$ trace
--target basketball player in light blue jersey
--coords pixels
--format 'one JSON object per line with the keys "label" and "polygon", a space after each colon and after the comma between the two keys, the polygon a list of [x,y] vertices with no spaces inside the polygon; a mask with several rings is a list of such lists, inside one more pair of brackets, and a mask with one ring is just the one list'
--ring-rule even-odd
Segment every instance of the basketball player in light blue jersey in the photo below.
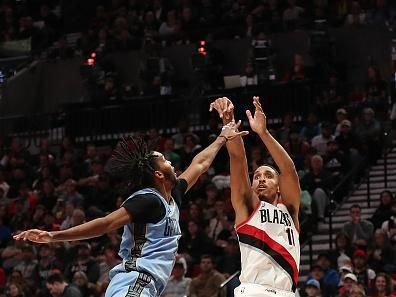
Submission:
{"label": "basketball player in light blue jersey", "polygon": [[149,149],[145,142],[129,137],[119,142],[110,159],[107,166],[108,172],[114,176],[124,177],[132,187],[138,190],[128,197],[119,209],[106,216],[66,230],[50,232],[35,229],[25,231],[13,237],[17,240],[28,240],[38,243],[44,243],[81,240],[97,237],[124,226],[124,230],[119,254],[123,261],[110,271],[110,283],[106,291],[105,297],[156,297],[161,295],[167,283],[173,267],[181,233],[179,225],[179,208],[184,195],[195,183],[200,175],[207,170],[220,149],[228,140],[240,135],[245,136],[248,132],[235,132],[240,125],[232,123],[223,127],[219,137],[210,145],[193,159],[191,165],[177,178],[174,169],[169,161],[160,153]]}

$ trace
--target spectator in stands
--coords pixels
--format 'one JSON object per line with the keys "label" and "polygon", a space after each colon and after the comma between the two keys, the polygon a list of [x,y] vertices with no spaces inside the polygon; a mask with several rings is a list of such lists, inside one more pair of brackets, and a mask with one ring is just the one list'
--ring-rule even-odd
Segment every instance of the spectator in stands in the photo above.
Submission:
{"label": "spectator in stands", "polygon": [[336,120],[337,124],[335,129],[335,133],[334,134],[336,137],[340,135],[341,131],[341,124],[343,121],[348,119],[348,115],[347,111],[343,108],[338,108],[336,112]]}
{"label": "spectator in stands", "polygon": [[28,215],[27,211],[24,210],[24,202],[19,199],[15,199],[17,200],[12,201],[12,212],[9,207],[9,209],[8,214],[9,212],[11,218],[9,222],[9,224],[12,230],[21,230],[27,223],[28,219]]}
{"label": "spectator in stands", "polygon": [[62,274],[53,274],[47,279],[47,283],[46,285],[48,290],[51,295],[51,296],[56,297],[62,296],[63,297],[83,297],[83,296],[79,289],[75,286],[66,282]]}
{"label": "spectator in stands", "polygon": [[303,140],[301,136],[297,127],[294,127],[290,129],[288,141],[284,144],[285,149],[291,157],[292,158],[295,165],[298,170],[303,170],[305,166],[305,162],[310,148],[310,144],[307,141]]}
{"label": "spectator in stands", "polygon": [[[283,81],[287,82],[294,81],[300,81],[304,80],[309,79],[311,75],[310,74],[309,68],[305,66],[305,61],[302,55],[298,54],[295,54],[294,57],[293,64],[291,68],[285,75]],[[290,0],[293,1],[295,0]]]}
{"label": "spectator in stands", "polygon": [[11,271],[12,269],[22,261],[22,248],[23,244],[24,243],[20,242],[11,241],[12,244],[10,244],[5,248],[1,251],[2,266],[6,271],[7,272]]}
{"label": "spectator in stands", "polygon": [[0,168],[0,188],[2,191],[2,196],[0,197],[0,201],[4,201],[2,199],[6,198],[8,194],[8,189],[9,191],[10,186],[7,182],[5,178],[5,172],[1,165]]}
{"label": "spectator in stands", "polygon": [[360,159],[360,153],[362,149],[360,140],[358,136],[352,130],[352,125],[351,121],[347,120],[343,120],[340,124],[340,133],[335,139],[338,144],[340,149],[348,160],[348,164],[353,165],[357,164]]}
{"label": "spectator in stands", "polygon": [[330,172],[332,176],[332,184],[337,185],[341,180],[342,176],[346,173],[348,164],[345,156],[343,152],[339,148],[338,143],[334,140],[327,142],[327,149],[326,153],[324,157],[324,168]]}
{"label": "spectator in stands", "polygon": [[353,273],[352,264],[352,262],[350,258],[349,264],[344,266],[340,267],[339,272],[340,278],[340,282],[338,286],[339,288],[343,287],[343,285],[344,277],[349,273]]}
{"label": "spectator in stands", "polygon": [[109,276],[109,271],[114,267],[122,262],[118,255],[118,248],[119,244],[118,242],[115,244],[110,244],[106,243],[106,245],[104,249],[103,257],[100,264],[99,263],[100,269],[100,276],[96,284],[96,290],[101,293],[104,294],[107,287],[110,281]]}
{"label": "spectator in stands", "polygon": [[180,257],[175,263],[171,276],[164,291],[160,297],[183,297],[188,295],[191,282],[191,278],[185,276],[187,269],[187,264],[184,258]]}
{"label": "spectator in stands", "polygon": [[295,25],[303,18],[304,10],[302,7],[296,5],[296,0],[288,0],[288,6],[284,12],[283,13],[283,21],[287,28],[294,28]]}
{"label": "spectator in stands", "polygon": [[100,270],[98,264],[92,256],[91,251],[91,247],[89,243],[85,242],[81,242],[76,246],[77,250],[77,256],[75,260],[71,263],[69,265],[66,269],[66,276],[71,279],[75,272],[80,271],[84,272],[87,276],[89,282],[96,283],[99,278],[100,274]]}
{"label": "spectator in stands", "polygon": [[57,191],[61,193],[59,198],[66,203],[70,203],[76,208],[82,208],[84,205],[84,201],[85,199],[83,195],[77,191],[77,183],[76,181],[72,179],[68,179],[66,182],[57,188]]}
{"label": "spectator in stands", "polygon": [[383,273],[378,273],[375,278],[374,285],[369,296],[374,297],[392,297],[396,296],[394,292],[393,286],[393,282],[389,274]]}
{"label": "spectator in stands", "polygon": [[[175,150],[179,150],[182,148],[185,141],[185,137],[189,134],[193,134],[189,131],[189,124],[187,120],[183,119],[178,122],[176,135],[175,133],[172,137],[173,141],[174,139],[174,144]],[[194,134],[193,133],[194,137],[198,138],[198,136]]]}
{"label": "spectator in stands", "polygon": [[[62,223],[61,221],[60,230],[64,230],[73,226],[74,223],[73,220],[74,205],[70,202],[65,202],[64,205],[59,205],[59,201],[58,200],[58,204],[62,209],[57,210],[57,212],[61,215],[59,216],[63,219]],[[61,203],[62,204],[63,204],[63,202],[62,200]]]}
{"label": "spectator in stands", "polygon": [[213,257],[209,255],[202,255],[200,265],[201,271],[200,275],[192,279],[190,286],[189,292],[189,296],[194,297],[220,296],[224,297],[226,293],[224,289],[220,289],[220,284],[225,280],[224,276],[215,269],[214,266],[215,265]]}
{"label": "spectator in stands", "polygon": [[316,204],[318,213],[318,219],[323,221],[325,217],[325,210],[329,203],[329,198],[327,192],[332,185],[331,175],[323,166],[323,161],[322,157],[318,155],[314,155],[311,159],[311,167],[309,172],[305,174],[301,181],[302,189],[304,190],[308,190],[311,195],[313,200]]}
{"label": "spectator in stands", "polygon": [[92,173],[92,165],[97,156],[98,156],[97,151],[96,145],[93,143],[91,143],[86,146],[85,158],[84,156],[84,158],[82,172],[83,170],[82,176],[85,177],[90,176]]}
{"label": "spectator in stands", "polygon": [[392,246],[395,247],[396,247],[396,201],[393,201],[391,205],[391,216],[387,221],[383,222],[381,228],[387,235],[387,236],[391,242]]}
{"label": "spectator in stands", "polygon": [[366,293],[364,289],[363,289],[358,285],[352,285],[351,289],[349,291],[349,297],[366,297]]}
{"label": "spectator in stands", "polygon": [[338,297],[349,297],[351,292],[352,288],[358,284],[358,280],[355,274],[351,273],[348,273],[344,276],[343,281],[343,285],[338,291]]}
{"label": "spectator in stands", "polygon": [[309,142],[311,142],[312,138],[320,134],[320,124],[318,123],[318,119],[317,114],[313,113],[315,112],[310,112],[307,117],[306,122],[301,131],[301,135],[303,139]]}
{"label": "spectator in stands", "polygon": [[25,279],[23,278],[22,273],[21,271],[17,270],[13,270],[9,278],[8,278],[6,286],[7,286],[12,283],[16,283],[20,285],[22,289],[25,294],[25,296],[32,293],[32,291],[29,287]]}
{"label": "spectator in stands", "polygon": [[10,215],[18,214],[23,215],[27,215],[31,213],[36,205],[38,200],[36,194],[32,192],[30,187],[28,183],[26,182],[22,182],[19,186],[18,196],[9,205],[8,211]]}
{"label": "spectator in stands", "polygon": [[50,180],[44,180],[41,187],[41,190],[38,196],[38,203],[39,203],[45,207],[46,209],[51,210],[53,209],[57,201],[57,196],[55,193],[55,188],[53,182]]}
{"label": "spectator in stands", "polygon": [[348,15],[347,15],[345,24],[348,25],[361,25],[365,24],[367,20],[365,19],[367,18],[366,14],[362,11],[359,1],[352,1]]}
{"label": "spectator in stands", "polygon": [[98,210],[104,212],[110,212],[114,206],[114,202],[116,195],[110,184],[110,177],[105,174],[100,174],[97,179],[96,186],[90,187],[86,194],[87,198],[86,205],[94,207]]}
{"label": "spectator in stands", "polygon": [[253,172],[264,163],[264,159],[263,152],[262,148],[259,146],[255,146],[250,149],[250,155],[248,158],[248,168],[249,172]]}
{"label": "spectator in stands", "polygon": [[291,131],[294,126],[293,121],[293,114],[290,112],[286,112],[288,113],[285,113],[282,119],[282,125],[276,132],[276,137],[279,142],[283,145],[284,145],[289,142],[289,138]]}
{"label": "spectator in stands", "polygon": [[314,279],[309,279],[305,284],[305,292],[307,297],[317,297],[322,296],[320,285],[319,281],[318,281]]}
{"label": "spectator in stands", "polygon": [[388,190],[385,190],[380,193],[380,204],[373,215],[371,219],[375,229],[377,229],[381,227],[384,222],[389,220],[392,215],[392,204],[394,200],[394,197],[392,192]]}
{"label": "spectator in stands", "polygon": [[6,290],[7,294],[7,297],[24,297],[26,296],[24,291],[23,290],[22,286],[18,283],[16,282],[12,282],[7,286]]}
{"label": "spectator in stands", "polygon": [[164,38],[176,38],[180,31],[180,26],[179,21],[177,18],[176,11],[172,10],[167,12],[166,22],[165,20],[161,25],[159,29],[159,35]]}
{"label": "spectator in stands", "polygon": [[235,215],[233,214],[228,214],[222,222],[222,229],[219,233],[215,242],[214,241],[216,248],[217,246],[217,250],[221,253],[223,252],[223,248],[228,245],[227,242],[229,240],[236,237],[235,228],[234,229],[235,223]]}
{"label": "spectator in stands", "polygon": [[376,229],[374,236],[374,242],[369,249],[369,253],[368,264],[373,270],[377,271],[381,271],[383,270],[389,272],[389,273],[396,272],[396,262],[394,258],[396,254],[396,250],[392,247],[386,234],[382,229]]}
{"label": "spectator in stands", "polygon": [[2,212],[5,214],[1,216],[0,217],[0,248],[5,248],[11,239],[11,232],[10,228],[9,228],[4,216],[5,216],[6,208],[5,206],[0,206],[0,213]]}
{"label": "spectator in stands", "polygon": [[367,246],[371,239],[373,235],[374,229],[373,224],[369,221],[361,219],[361,208],[359,204],[355,204],[350,207],[350,211],[351,221],[344,224],[343,228],[343,232],[351,239],[352,243],[358,246]]}
{"label": "spectator in stands", "polygon": [[[346,112],[344,108],[339,108],[342,104],[344,99],[344,91],[340,84],[339,79],[336,73],[332,73],[329,77],[327,86],[323,90],[317,99],[317,103],[319,110],[318,110],[322,117],[328,120],[332,119],[334,111],[338,108],[336,115],[339,115],[341,118],[341,113]],[[346,119],[346,116],[341,120],[337,116],[337,121],[338,123],[344,119]],[[338,135],[336,130],[335,135]]]}
{"label": "spectator in stands", "polygon": [[323,254],[319,254],[316,263],[322,268],[324,273],[323,284],[324,288],[326,288],[326,292],[330,293],[332,292],[336,292],[337,287],[340,280],[339,275],[337,271],[331,267],[331,259],[328,253],[321,253]]}
{"label": "spectator in stands", "polygon": [[205,227],[206,223],[203,216],[203,210],[195,203],[191,203],[189,209],[189,220],[193,221],[199,226],[203,228],[204,227]]}
{"label": "spectator in stands", "polygon": [[244,87],[249,86],[253,86],[258,84],[258,78],[256,69],[253,62],[248,62],[244,69],[243,73],[241,73],[240,78],[241,86]]}
{"label": "spectator in stands", "polygon": [[175,152],[174,140],[171,138],[166,138],[164,142],[163,154],[166,159],[170,161],[175,168],[176,169],[180,169],[181,167],[181,158],[179,154]]}
{"label": "spectator in stands", "polygon": [[233,274],[241,269],[240,257],[240,253],[238,240],[234,237],[230,237],[226,240],[223,240],[224,244],[224,251],[218,259],[217,264],[218,271],[220,272],[227,278]]}
{"label": "spectator in stands", "polygon": [[35,254],[33,246],[29,245],[26,245],[22,247],[22,261],[15,266],[14,265],[14,269],[22,272],[22,275],[24,279],[29,286],[31,288],[35,288],[36,285],[38,280],[38,264],[36,259],[35,258]]}
{"label": "spectator in stands", "polygon": [[362,111],[361,120],[356,128],[356,132],[361,141],[363,145],[363,149],[369,158],[372,163],[378,157],[381,152],[381,127],[380,122],[376,119],[374,110],[371,108],[366,108]]}
{"label": "spectator in stands", "polygon": [[72,215],[71,226],[75,226],[80,225],[84,223],[85,223],[85,219],[86,217],[85,212],[81,209],[74,209]]}
{"label": "spectator in stands", "polygon": [[39,246],[38,247],[38,256],[39,258],[37,267],[37,271],[39,279],[39,284],[40,288],[44,288],[45,286],[46,279],[52,274],[54,269],[62,270],[63,268],[63,263],[56,258],[55,253],[55,248],[48,245],[41,245]]}
{"label": "spectator in stands", "polygon": [[334,140],[335,138],[332,132],[333,132],[333,127],[331,123],[322,123],[321,130],[321,134],[318,135],[312,138],[312,142],[311,143],[312,147],[316,150],[317,154],[321,155],[322,157],[327,154],[328,144],[329,142]]}
{"label": "spectator in stands", "polygon": [[59,31],[59,21],[56,15],[52,12],[51,11],[49,5],[45,3],[41,5],[40,9],[39,16],[36,21],[36,22],[40,22],[40,26],[45,32],[45,33],[48,37],[48,41],[49,43],[54,42],[57,36],[58,38],[57,34]]}
{"label": "spectator in stands", "polygon": [[364,98],[364,102],[361,104],[365,107],[370,107],[377,111],[382,113],[388,111],[387,94],[387,86],[385,81],[381,77],[380,71],[377,66],[370,65],[368,68],[367,77],[367,81],[365,85],[365,90],[366,98]]}
{"label": "spectator in stands", "polygon": [[392,21],[392,12],[394,13],[391,8],[389,4],[390,1],[384,0],[376,0],[374,6],[374,7],[369,13],[367,17],[367,21],[369,24],[380,25],[390,25],[389,22]]}
{"label": "spectator in stands", "polygon": [[48,231],[58,231],[60,226],[59,225],[56,220],[55,216],[50,212],[46,212],[44,215],[43,221],[43,225],[39,227],[40,229]]}
{"label": "spectator in stands", "polygon": [[198,32],[199,28],[195,19],[193,9],[190,7],[185,6],[182,10],[180,24],[181,36],[184,41],[190,42],[197,39],[198,37]]}
{"label": "spectator in stands", "polygon": [[351,260],[353,252],[350,240],[346,234],[342,232],[338,232],[336,236],[335,241],[335,249],[329,251],[328,253],[331,260],[332,267],[336,267],[340,268],[346,265],[351,265]]}
{"label": "spectator in stands", "polygon": [[[321,266],[315,264],[311,266],[310,271],[307,276],[307,280],[313,279],[318,281],[323,285],[324,272]],[[323,286],[322,289],[323,291]]]}
{"label": "spectator in stands", "polygon": [[359,284],[361,284],[366,290],[371,288],[372,287],[372,283],[375,278],[376,274],[375,271],[368,267],[367,262],[368,258],[367,253],[363,250],[359,249],[354,252],[352,262],[353,260],[353,271],[357,278]]}
{"label": "spectator in stands", "polygon": [[188,230],[181,239],[179,245],[179,253],[184,255],[189,264],[194,264],[198,263],[202,255],[209,252],[213,252],[213,244],[206,234],[197,223],[193,221],[188,221]]}
{"label": "spectator in stands", "polygon": [[325,272],[321,266],[317,264],[314,264],[311,268],[310,272],[309,272],[307,277],[307,281],[311,280],[315,280],[319,282],[320,283],[321,291],[324,292],[328,292],[328,296],[332,296],[335,294],[336,290],[336,285],[335,287],[333,283],[337,280],[334,278],[338,278],[339,277],[332,273],[331,276],[333,279],[330,278],[330,282],[329,284],[326,278],[325,280]]}
{"label": "spectator in stands", "polygon": [[197,153],[202,149],[202,147],[199,142],[199,138],[197,137],[193,134],[188,134],[185,136],[183,148],[181,154],[183,157],[184,162],[185,160],[185,164],[189,164]]}
{"label": "spectator in stands", "polygon": [[202,210],[204,218],[205,221],[209,221],[214,217],[216,216],[216,211],[215,206],[217,198],[218,200],[219,195],[219,191],[216,186],[212,183],[206,185],[205,190],[205,198],[203,210]]}
{"label": "spectator in stands", "polygon": [[217,240],[218,236],[223,229],[223,222],[228,219],[227,218],[225,212],[225,205],[224,201],[220,200],[219,200],[215,202],[215,215],[209,222],[209,224],[207,233],[210,239]]}
{"label": "spectator in stands", "polygon": [[76,286],[84,297],[93,297],[94,295],[94,289],[95,285],[89,282],[87,276],[84,272],[80,271],[76,271],[78,272],[75,272],[72,278],[72,284]]}

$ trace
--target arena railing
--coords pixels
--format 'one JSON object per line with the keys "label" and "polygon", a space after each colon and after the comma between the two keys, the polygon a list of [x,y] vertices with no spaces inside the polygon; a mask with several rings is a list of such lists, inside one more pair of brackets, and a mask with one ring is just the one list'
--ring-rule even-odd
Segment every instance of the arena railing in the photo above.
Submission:
{"label": "arena railing", "polygon": [[[334,230],[332,217],[340,208],[345,201],[349,198],[353,191],[358,188],[353,186],[356,181],[359,180],[367,183],[366,191],[367,207],[371,207],[371,194],[370,165],[367,158],[362,158],[361,162],[357,162],[348,173],[347,172],[337,185],[330,191],[329,198],[330,204],[328,208],[329,238],[329,246],[331,251],[333,248],[333,238]],[[395,146],[393,142],[393,131],[389,128],[384,130],[382,136],[383,150],[381,156],[384,160],[383,164],[384,176],[384,189],[388,188],[388,170],[387,159],[389,154]],[[312,239],[315,232],[310,232],[307,236],[307,238],[302,245],[302,250],[308,243],[309,249],[309,262],[311,267],[313,263],[313,254]],[[362,176],[358,176],[360,172],[364,172]]]}

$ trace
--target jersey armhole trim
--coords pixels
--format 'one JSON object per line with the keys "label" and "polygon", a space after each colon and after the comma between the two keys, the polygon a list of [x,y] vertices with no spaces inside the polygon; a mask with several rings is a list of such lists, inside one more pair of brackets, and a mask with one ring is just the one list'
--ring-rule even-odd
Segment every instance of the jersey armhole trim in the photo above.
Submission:
{"label": "jersey armhole trim", "polygon": [[237,225],[235,227],[236,232],[238,229],[244,225],[249,221],[252,219],[250,218],[252,218],[259,208],[261,204],[261,201],[259,200],[254,210],[247,218]]}

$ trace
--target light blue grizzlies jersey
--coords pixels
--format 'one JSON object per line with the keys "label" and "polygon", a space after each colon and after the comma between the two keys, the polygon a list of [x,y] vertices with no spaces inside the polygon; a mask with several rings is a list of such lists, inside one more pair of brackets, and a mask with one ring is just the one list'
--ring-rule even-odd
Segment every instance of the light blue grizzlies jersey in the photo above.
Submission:
{"label": "light blue grizzlies jersey", "polygon": [[[181,232],[179,224],[179,210],[177,205],[173,199],[170,204],[165,200],[159,192],[151,188],[148,188],[138,191],[131,195],[126,201],[142,194],[153,194],[159,197],[165,207],[166,213],[164,217],[157,223],[131,223],[123,227],[124,229],[119,254],[123,261],[122,266],[126,272],[134,271],[147,273],[153,277],[157,292],[162,293],[169,279],[173,268],[178,247],[178,241],[181,236]],[[114,276],[119,267],[115,267],[110,273],[110,277]]]}

